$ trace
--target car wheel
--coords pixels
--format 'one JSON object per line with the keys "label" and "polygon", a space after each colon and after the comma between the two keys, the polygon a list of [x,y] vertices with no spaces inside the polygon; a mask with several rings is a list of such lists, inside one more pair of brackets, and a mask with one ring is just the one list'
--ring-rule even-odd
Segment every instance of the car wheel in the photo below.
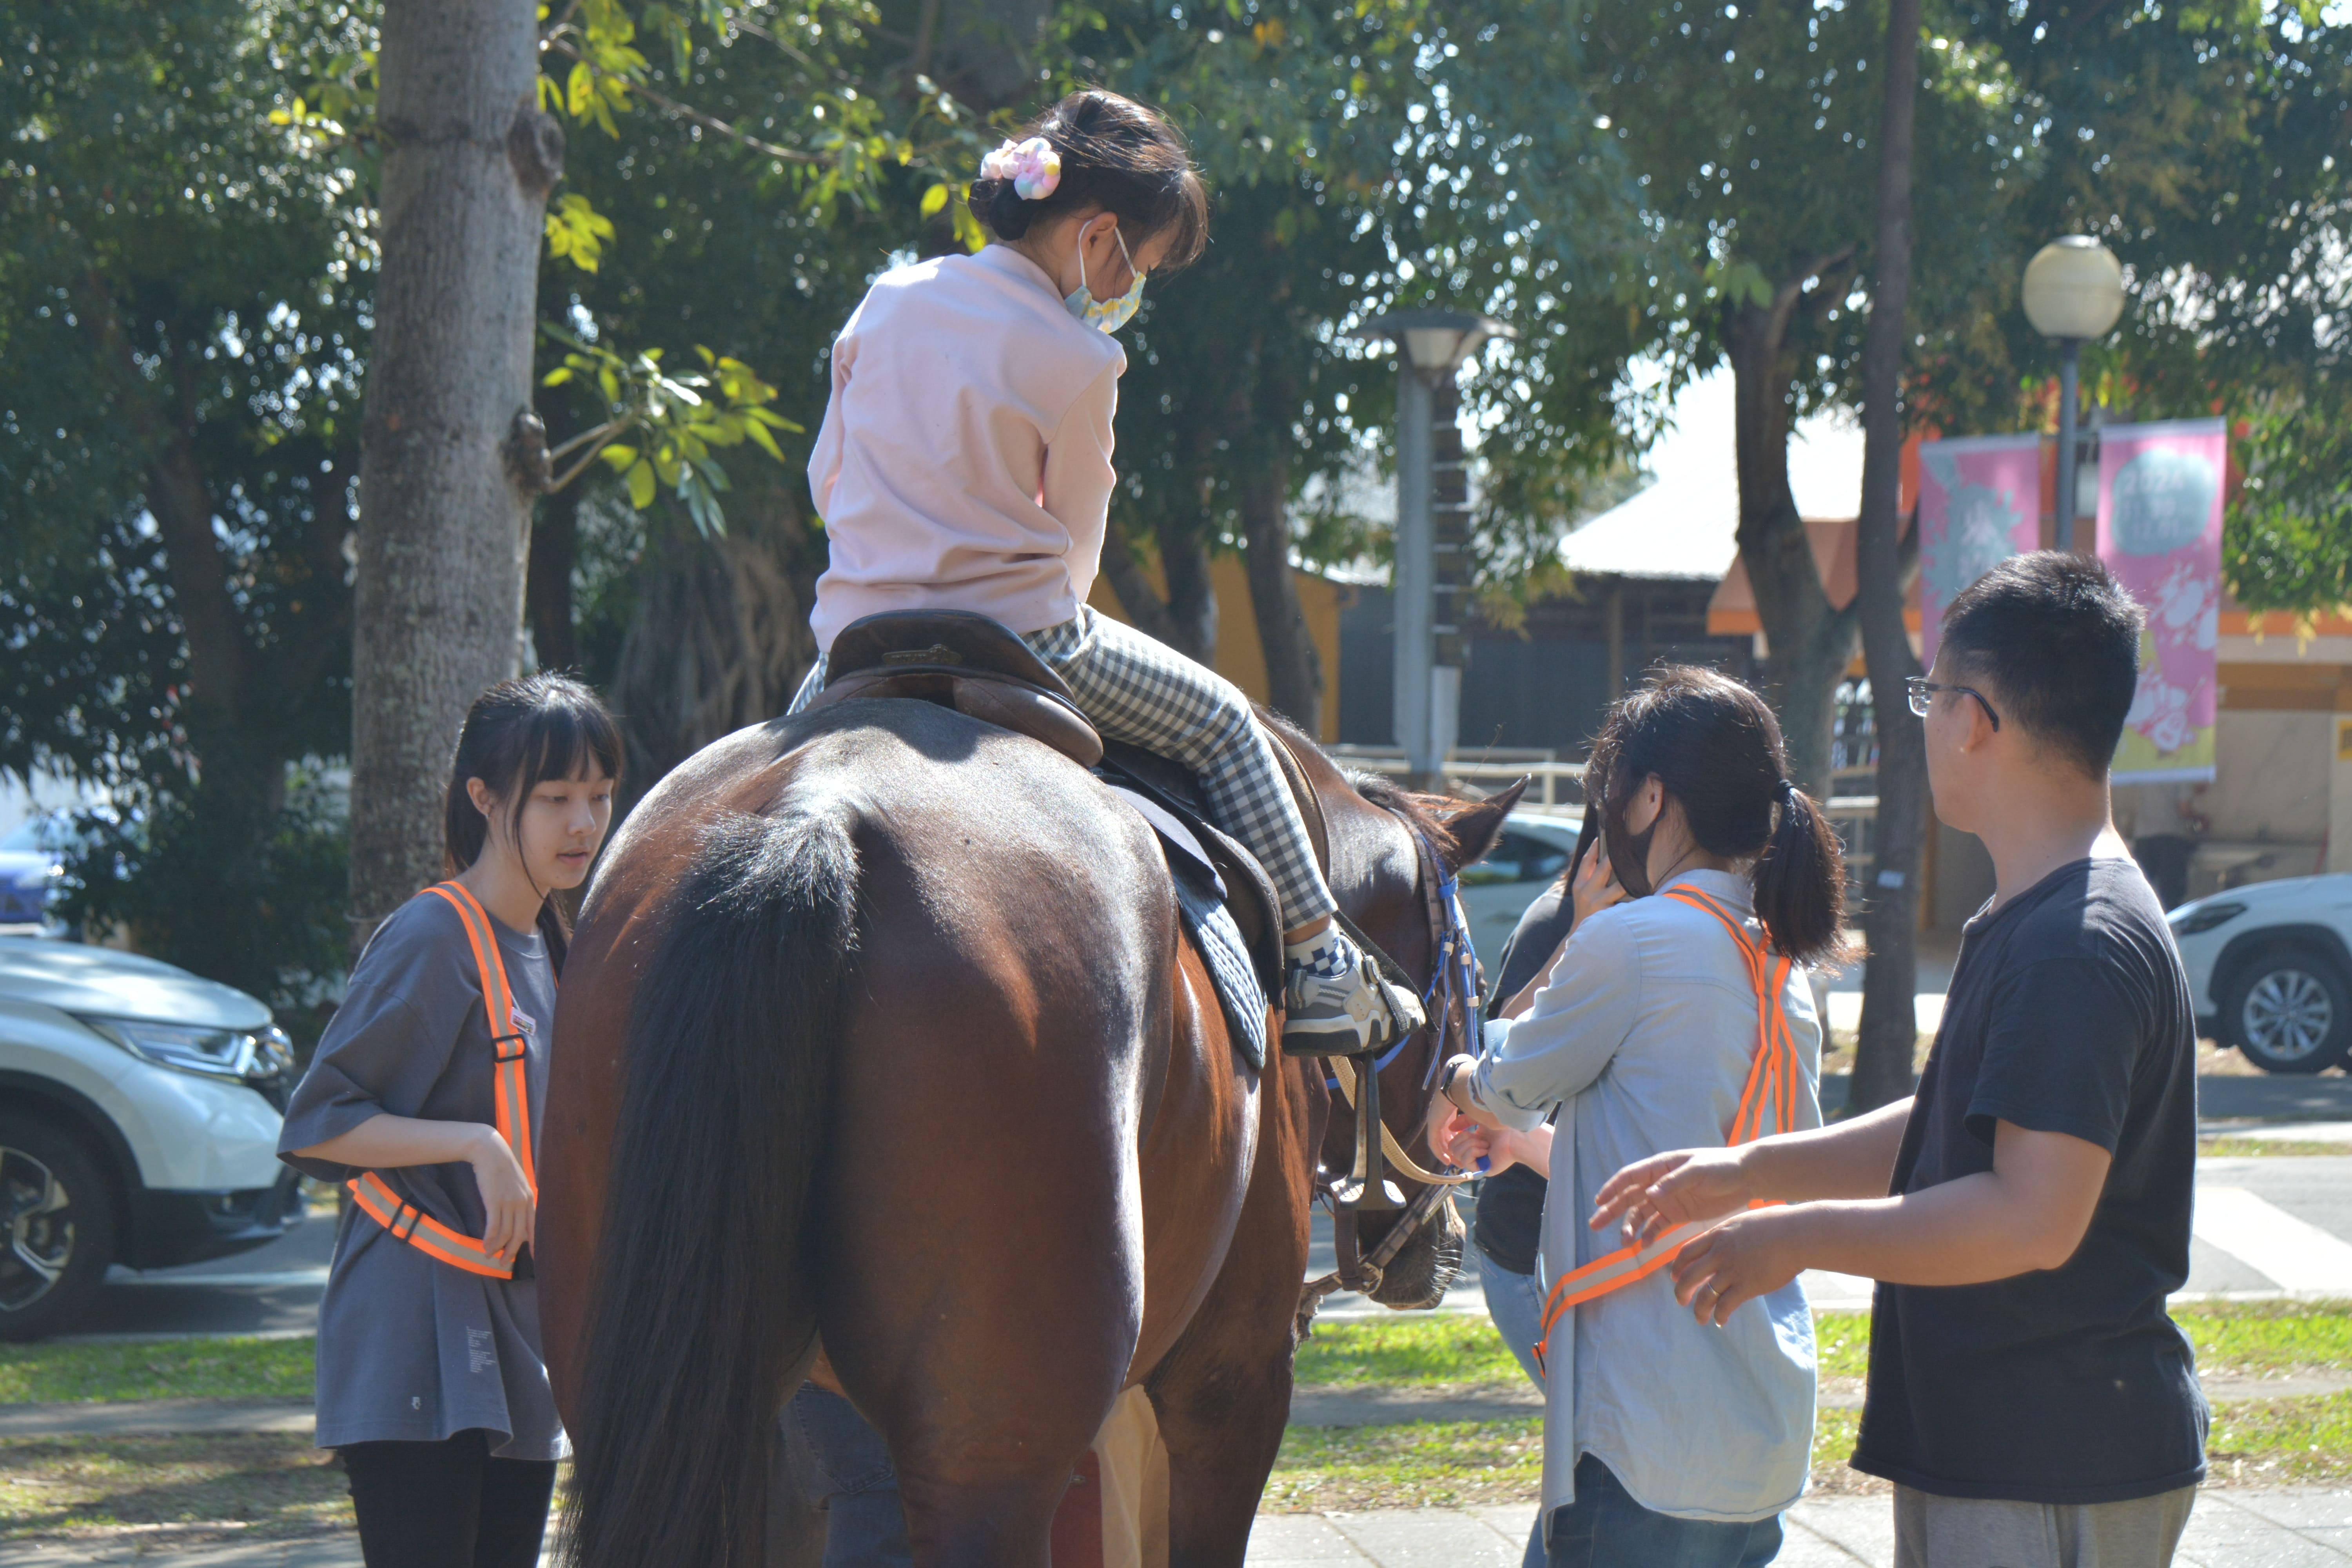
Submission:
{"label": "car wheel", "polygon": [[2352,1044],[2352,992],[2339,966],[2321,953],[2301,947],[2278,947],[2257,954],[2241,973],[2232,986],[2225,1017],[2243,1055],[2262,1068],[2273,1073],[2312,1074],[2344,1061]]}
{"label": "car wheel", "polygon": [[114,1251],[115,1231],[110,1198],[98,1170],[81,1145],[67,1134],[15,1116],[0,1116],[0,1341],[45,1337],[72,1321],[103,1280]]}

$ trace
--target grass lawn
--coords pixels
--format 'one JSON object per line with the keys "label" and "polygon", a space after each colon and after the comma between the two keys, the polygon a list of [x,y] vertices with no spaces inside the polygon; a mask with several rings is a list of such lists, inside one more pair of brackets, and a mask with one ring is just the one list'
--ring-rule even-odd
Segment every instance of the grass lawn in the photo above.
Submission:
{"label": "grass lawn", "polygon": [[[1463,1315],[1360,1321],[1319,1324],[1296,1360],[1296,1379],[1304,1385],[1347,1386],[1374,1384],[1465,1384],[1517,1382],[1524,1375],[1491,1323],[1482,1318]],[[2352,1368],[2352,1303],[2281,1300],[2183,1304],[2171,1312],[2195,1347],[2200,1371],[2208,1375],[2242,1377]],[[1866,1371],[1870,1317],[1861,1311],[1822,1311],[1815,1315],[1820,1373],[1824,1377],[1863,1377]]]}
{"label": "grass lawn", "polygon": [[0,1438],[0,1541],[150,1531],[179,1539],[229,1534],[238,1537],[299,1535],[352,1522],[344,1471],[299,1435],[211,1435],[176,1436]]}
{"label": "grass lawn", "polygon": [[[345,1477],[298,1435],[0,1439],[0,1541],[152,1532],[169,1538],[296,1534],[350,1523]],[[1353,1427],[1293,1427],[1286,1435],[1262,1506],[1270,1512],[1526,1501],[1534,1499],[1541,1470],[1539,1420],[1518,1419]],[[128,1400],[163,1397],[304,1397],[312,1388],[312,1341],[244,1339],[125,1344],[0,1346],[0,1403]],[[1523,1375],[1498,1334],[1482,1317],[1419,1315],[1320,1325],[1297,1357],[1297,1382],[1308,1386],[1517,1384]],[[2352,1392],[2221,1405],[2209,1442],[2215,1485],[2352,1482]],[[2352,1367],[2352,1303],[2204,1303],[2175,1310],[2206,1374],[2245,1378]],[[1816,1425],[1811,1469],[1816,1491],[1876,1490],[1878,1484],[1847,1468],[1859,1417],[1852,1411],[1822,1410]],[[1823,1376],[1858,1379],[1866,1369],[1868,1314],[1825,1311],[1815,1320]]]}
{"label": "grass lawn", "polygon": [[[1262,1507],[1279,1512],[1526,1501],[1534,1499],[1541,1478],[1540,1421],[1517,1420],[1332,1428],[1294,1427],[1286,1435]],[[1299,1383],[1328,1387],[1377,1383],[1456,1386],[1516,1383],[1523,1375],[1490,1323],[1481,1318],[1367,1320],[1318,1326],[1296,1362]],[[2214,1485],[2313,1483],[2352,1480],[2352,1393],[2227,1405],[2217,1409],[2210,1444]],[[2352,1368],[2352,1303],[2278,1301],[2187,1304],[2173,1310],[2209,1376],[2251,1377]],[[1811,1483],[1815,1492],[1851,1493],[1884,1489],[1846,1465],[1857,1437],[1858,1412],[1822,1409],[1816,1420]],[[1824,1377],[1861,1378],[1866,1370],[1870,1319],[1863,1312],[1824,1312],[1815,1315],[1821,1372]]]}
{"label": "grass lawn", "polygon": [[0,1345],[0,1403],[109,1402],[165,1398],[310,1398],[314,1391],[314,1340],[239,1338],[121,1343]]}

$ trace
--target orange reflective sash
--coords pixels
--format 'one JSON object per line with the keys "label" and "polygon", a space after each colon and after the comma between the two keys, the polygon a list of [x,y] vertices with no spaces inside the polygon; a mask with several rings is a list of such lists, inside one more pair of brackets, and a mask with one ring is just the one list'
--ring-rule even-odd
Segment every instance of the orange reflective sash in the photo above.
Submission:
{"label": "orange reflective sash", "polygon": [[[1685,885],[1661,895],[1710,913],[1722,924],[1741,953],[1759,997],[1759,1045],[1725,1145],[1729,1148],[1792,1127],[1801,1068],[1781,996],[1794,963],[1788,957],[1774,954],[1748,936],[1743,923],[1714,898]],[[1643,1245],[1627,1245],[1559,1279],[1549,1293],[1535,1355],[1543,1363],[1555,1325],[1577,1305],[1625,1287],[1667,1265],[1685,1245],[1712,1227],[1713,1223],[1681,1225]]]}
{"label": "orange reflective sash", "polygon": [[[439,896],[457,910],[471,944],[479,975],[495,1060],[494,1114],[497,1131],[515,1153],[535,1203],[536,1186],[527,1078],[527,1040],[514,1022],[511,989],[488,915],[467,889],[454,880],[432,887],[418,896]],[[443,1262],[477,1274],[503,1279],[511,1278],[513,1267],[485,1248],[481,1241],[449,1227],[404,1200],[373,1171],[346,1184],[355,1204],[395,1237]]]}

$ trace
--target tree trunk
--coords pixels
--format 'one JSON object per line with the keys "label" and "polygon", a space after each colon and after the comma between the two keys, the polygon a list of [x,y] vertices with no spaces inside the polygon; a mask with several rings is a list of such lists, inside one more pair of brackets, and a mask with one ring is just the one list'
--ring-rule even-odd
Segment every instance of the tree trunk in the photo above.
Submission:
{"label": "tree trunk", "polygon": [[1801,789],[1822,800],[1829,797],[1837,686],[1853,655],[1855,607],[1833,608],[1828,601],[1788,479],[1789,392],[1792,379],[1785,351],[1790,318],[1802,299],[1802,283],[1844,258],[1826,258],[1781,287],[1769,304],[1729,307],[1726,335],[1734,374],[1739,516],[1737,537],[1768,645],[1765,674],[1788,750],[1791,776]]}
{"label": "tree trunk", "polygon": [[1909,1094],[1915,1042],[1918,876],[1927,806],[1923,725],[1908,710],[1905,679],[1918,671],[1903,621],[1906,579],[1916,567],[1916,543],[1906,563],[1899,510],[1899,466],[1903,436],[1900,396],[1911,258],[1912,173],[1920,0],[1890,0],[1885,50],[1873,295],[1864,354],[1865,455],[1857,546],[1858,608],[1879,747],[1875,855],[1864,918],[1869,953],[1849,1107],[1866,1110]]}
{"label": "tree trunk", "polygon": [[1254,615],[1267,672],[1269,706],[1288,717],[1310,736],[1319,735],[1324,674],[1319,657],[1306,623],[1290,560],[1286,453],[1276,452],[1267,469],[1244,478],[1239,484],[1239,510],[1245,544],[1245,563]]}
{"label": "tree trunk", "polygon": [[1154,590],[1124,531],[1114,517],[1107,525],[1100,568],[1131,624],[1145,634],[1171,647],[1178,646],[1180,633],[1166,604]]}
{"label": "tree trunk", "polygon": [[1176,635],[1170,645],[1187,657],[1205,665],[1213,665],[1219,628],[1219,608],[1210,574],[1210,552],[1206,539],[1175,539],[1163,532],[1157,539],[1163,572],[1168,586],[1167,613]]}
{"label": "tree trunk", "polygon": [[530,412],[535,298],[545,198],[562,166],[561,128],[535,108],[537,44],[534,7],[521,0],[390,0],[380,34],[378,123],[384,145],[380,205],[381,260],[364,405],[353,669],[351,919],[357,940],[441,869],[443,800],[452,747],[467,707],[484,688],[516,669],[530,511],[545,454]]}

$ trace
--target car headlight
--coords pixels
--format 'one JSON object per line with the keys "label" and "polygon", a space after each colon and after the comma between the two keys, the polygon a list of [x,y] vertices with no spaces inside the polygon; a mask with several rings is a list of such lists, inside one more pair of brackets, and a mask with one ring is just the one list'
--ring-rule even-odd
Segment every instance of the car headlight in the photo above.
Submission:
{"label": "car headlight", "polygon": [[[252,1033],[118,1018],[82,1016],[81,1023],[144,1061],[179,1070],[239,1080],[269,1074],[273,1069],[262,1066],[266,1049],[261,1039]],[[290,1065],[290,1049],[284,1059]]]}
{"label": "car headlight", "polygon": [[2207,900],[2176,912],[2168,920],[2176,937],[2192,935],[2214,929],[2243,913],[2247,906],[2242,902],[2231,900]]}

